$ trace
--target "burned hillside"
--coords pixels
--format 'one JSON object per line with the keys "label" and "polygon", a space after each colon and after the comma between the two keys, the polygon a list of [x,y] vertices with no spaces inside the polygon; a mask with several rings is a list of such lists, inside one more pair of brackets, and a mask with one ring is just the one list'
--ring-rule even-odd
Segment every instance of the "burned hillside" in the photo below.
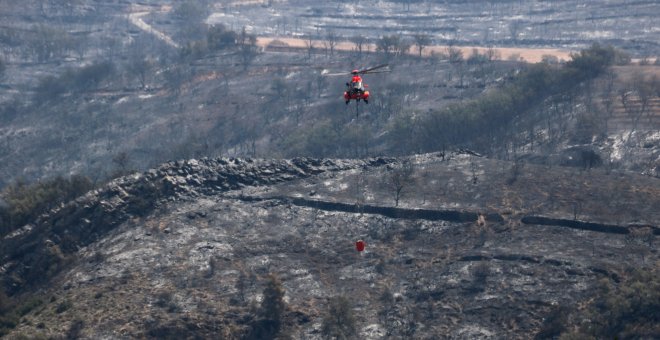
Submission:
{"label": "burned hillside", "polygon": [[[363,338],[404,337],[426,338],[443,334],[451,338],[528,338],[547,331],[569,331],[571,324],[548,325],[546,317],[559,307],[581,316],[580,301],[587,301],[597,286],[606,283],[614,288],[634,278],[627,268],[654,268],[657,264],[658,204],[658,183],[652,178],[600,171],[529,165],[514,170],[510,164],[462,153],[424,155],[407,159],[335,160],[295,159],[288,161],[237,159],[205,159],[169,163],[140,175],[129,176],[66,205],[1,241],[6,252],[2,264],[5,288],[23,309],[11,334],[52,336],[74,331],[82,337],[118,337],[207,336],[246,337],[264,325],[263,294],[270,277],[276,277],[284,303],[277,320],[280,334],[320,338],[333,330],[326,317],[329,307],[347,299],[350,318],[341,320]],[[401,182],[394,181],[396,173],[409,164],[412,169]],[[358,254],[353,245],[360,238],[367,243],[366,251]],[[620,211],[615,224],[608,213]],[[395,183],[403,183],[398,195]]]}

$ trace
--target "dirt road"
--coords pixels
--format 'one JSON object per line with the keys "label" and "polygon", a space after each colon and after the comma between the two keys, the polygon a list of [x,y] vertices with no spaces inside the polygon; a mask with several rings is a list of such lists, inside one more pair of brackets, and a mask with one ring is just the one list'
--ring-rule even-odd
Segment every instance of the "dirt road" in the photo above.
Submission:
{"label": "dirt road", "polygon": [[[551,55],[560,59],[569,60],[571,51],[559,49],[545,48],[499,48],[495,47],[494,50],[498,52],[501,60],[507,60],[513,56],[517,56],[524,61],[534,63],[541,61],[544,55]],[[306,49],[308,41],[297,38],[273,37],[258,37],[257,44],[261,47],[265,48],[274,41],[285,43],[288,47]],[[474,49],[483,54],[488,49],[483,47],[469,46],[455,46],[463,52],[464,57],[470,56]],[[428,46],[423,50],[423,54],[428,56],[432,53],[446,53],[448,46]],[[349,51],[355,49],[355,44],[348,42],[338,42],[335,48],[336,50]],[[311,42],[316,49],[324,48],[324,41],[320,40],[315,40]],[[375,44],[365,44],[362,51],[376,51]],[[408,53],[417,54],[417,50],[413,49]]]}
{"label": "dirt road", "polygon": [[[159,39],[163,41],[169,45],[175,48],[179,48],[179,45],[169,36],[164,33],[157,30],[142,20],[142,17],[151,13],[153,8],[139,5],[132,5],[129,15],[128,13],[128,18],[131,23],[140,29],[148,33],[155,35]],[[172,7],[164,6],[159,9],[159,11],[164,12],[170,11]]]}

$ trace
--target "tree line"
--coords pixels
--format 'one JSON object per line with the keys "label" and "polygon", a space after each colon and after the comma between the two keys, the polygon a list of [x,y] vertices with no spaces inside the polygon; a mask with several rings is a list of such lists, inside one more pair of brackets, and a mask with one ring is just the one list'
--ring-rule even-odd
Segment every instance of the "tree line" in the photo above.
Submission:
{"label": "tree line", "polygon": [[601,74],[616,61],[617,52],[611,47],[604,47],[596,44],[574,55],[565,65],[555,65],[540,63],[526,66],[510,81],[501,87],[493,89],[476,99],[455,104],[408,121],[395,129],[407,129],[415,131],[406,135],[412,138],[410,151],[427,152],[444,150],[448,147],[467,147],[486,154],[492,153],[494,149],[507,143],[512,133],[517,134],[520,128],[512,125],[550,98],[570,95],[580,84]]}

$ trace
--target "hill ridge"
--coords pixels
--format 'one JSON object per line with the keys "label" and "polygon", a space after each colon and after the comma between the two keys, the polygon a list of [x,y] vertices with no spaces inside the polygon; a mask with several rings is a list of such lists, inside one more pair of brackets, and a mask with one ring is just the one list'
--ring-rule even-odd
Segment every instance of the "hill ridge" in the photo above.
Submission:
{"label": "hill ridge", "polygon": [[33,226],[26,226],[6,236],[1,241],[2,248],[8,250],[4,255],[2,268],[6,278],[4,284],[10,293],[15,293],[27,282],[40,282],[57,273],[66,256],[97,240],[128,219],[143,216],[151,212],[161,201],[182,199],[240,189],[246,186],[265,185],[302,178],[328,171],[338,171],[367,166],[380,166],[393,162],[393,159],[375,158],[364,160],[338,160],[303,158],[296,158],[289,160],[267,160],[244,158],[221,158],[213,159],[203,158],[169,162],[140,174],[127,175],[112,181],[101,189],[93,190],[78,199],[62,205],[39,218]]}

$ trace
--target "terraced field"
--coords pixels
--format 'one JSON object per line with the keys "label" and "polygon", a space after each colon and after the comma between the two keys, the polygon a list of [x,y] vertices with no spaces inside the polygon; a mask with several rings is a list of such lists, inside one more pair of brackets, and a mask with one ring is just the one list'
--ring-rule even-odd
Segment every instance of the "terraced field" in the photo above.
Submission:
{"label": "terraced field", "polygon": [[608,97],[605,93],[601,101],[601,106],[606,107],[608,98],[611,102],[611,115],[608,121],[608,133],[618,133],[624,131],[636,130],[647,131],[660,130],[660,80],[660,66],[646,66],[635,65],[631,66],[621,66],[612,68],[618,84]]}
{"label": "terraced field", "polygon": [[351,37],[360,36],[372,41],[384,35],[394,34],[411,39],[415,34],[426,34],[432,38],[432,45],[445,45],[449,43],[464,46],[524,47],[576,50],[597,42],[615,45],[629,50],[636,56],[660,56],[657,20],[660,10],[655,1],[627,1],[619,0],[597,1],[543,1],[527,2],[505,1],[443,2],[427,1],[416,3],[409,1],[391,1],[319,2],[308,0],[291,0],[287,1],[270,1],[266,4],[241,1],[217,3],[213,8],[214,13],[208,19],[209,24],[224,24],[233,28],[246,27],[261,36],[284,38],[310,36],[322,37],[333,34],[347,40]]}

